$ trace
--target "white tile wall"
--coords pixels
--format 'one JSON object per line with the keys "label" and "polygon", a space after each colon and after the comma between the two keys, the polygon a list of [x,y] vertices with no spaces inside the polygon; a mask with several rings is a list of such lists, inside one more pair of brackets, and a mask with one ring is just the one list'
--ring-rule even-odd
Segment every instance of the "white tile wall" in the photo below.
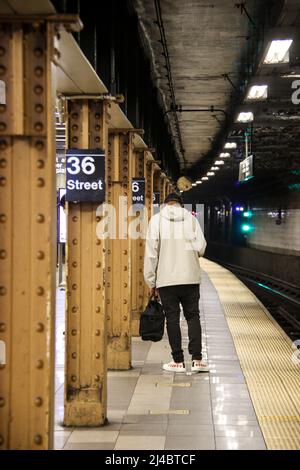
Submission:
{"label": "white tile wall", "polygon": [[279,253],[298,255],[300,255],[300,209],[287,209],[283,215],[281,225],[276,225],[277,218],[274,216],[278,209],[270,208],[268,209],[252,209],[253,215],[251,222],[254,228],[254,230],[247,236],[248,244],[250,247],[263,249],[269,251],[275,251]]}

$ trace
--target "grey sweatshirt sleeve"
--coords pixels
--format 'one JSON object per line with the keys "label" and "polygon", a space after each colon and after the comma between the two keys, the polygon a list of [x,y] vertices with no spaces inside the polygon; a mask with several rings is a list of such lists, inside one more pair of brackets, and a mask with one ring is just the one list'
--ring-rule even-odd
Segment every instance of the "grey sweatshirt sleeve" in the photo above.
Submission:
{"label": "grey sweatshirt sleeve", "polygon": [[159,253],[158,226],[157,222],[156,217],[152,217],[149,223],[147,234],[145,247],[144,268],[144,278],[146,282],[150,288],[156,287],[156,280],[158,260]]}

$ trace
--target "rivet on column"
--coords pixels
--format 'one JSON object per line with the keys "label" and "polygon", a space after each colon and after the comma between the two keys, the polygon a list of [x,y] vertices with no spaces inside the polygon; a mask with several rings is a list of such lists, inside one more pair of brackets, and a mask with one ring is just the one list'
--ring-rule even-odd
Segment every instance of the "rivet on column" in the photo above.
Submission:
{"label": "rivet on column", "polygon": [[45,180],[42,178],[38,178],[37,181],[37,186],[40,187],[44,187],[45,185]]}
{"label": "rivet on column", "polygon": [[45,219],[44,215],[42,214],[38,214],[36,218],[36,221],[39,223],[44,223]]}
{"label": "rivet on column", "polygon": [[44,147],[44,142],[39,140],[37,142],[36,140],[35,146],[37,150],[42,150]]}
{"label": "rivet on column", "polygon": [[36,435],[35,435],[34,439],[34,443],[37,445],[41,445],[42,443],[42,436],[38,434]]}
{"label": "rivet on column", "polygon": [[36,326],[36,331],[39,332],[43,332],[44,330],[44,324],[40,322],[38,322]]}
{"label": "rivet on column", "polygon": [[43,403],[43,399],[40,397],[36,397],[34,401],[35,405],[35,406],[39,407],[42,406]]}
{"label": "rivet on column", "polygon": [[44,252],[42,251],[38,251],[37,254],[37,259],[41,260],[44,259]]}
{"label": "rivet on column", "polygon": [[36,368],[38,369],[42,369],[44,365],[44,364],[43,360],[40,359],[36,361]]}

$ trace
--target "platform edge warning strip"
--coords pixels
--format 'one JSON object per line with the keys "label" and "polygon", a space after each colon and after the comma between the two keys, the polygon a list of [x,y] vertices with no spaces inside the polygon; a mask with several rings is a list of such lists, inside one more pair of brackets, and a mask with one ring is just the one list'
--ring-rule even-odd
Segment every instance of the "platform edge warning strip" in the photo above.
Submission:
{"label": "platform edge warning strip", "polygon": [[224,311],[225,317],[234,342],[237,353],[259,423],[268,449],[273,450],[300,450],[300,356],[297,364],[293,362],[292,357],[296,358],[292,342],[253,293],[231,272],[217,264],[206,259],[201,259],[201,268],[207,273],[217,292]]}

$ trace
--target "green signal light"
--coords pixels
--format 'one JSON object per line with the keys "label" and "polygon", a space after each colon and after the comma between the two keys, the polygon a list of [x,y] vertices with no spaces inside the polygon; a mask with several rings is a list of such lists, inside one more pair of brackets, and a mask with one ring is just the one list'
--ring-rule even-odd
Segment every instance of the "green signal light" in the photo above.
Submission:
{"label": "green signal light", "polygon": [[243,216],[246,218],[251,218],[252,216],[252,212],[251,211],[247,211],[243,213]]}
{"label": "green signal light", "polygon": [[252,228],[252,226],[248,224],[243,224],[241,228],[242,230],[242,232],[247,233],[251,232]]}

